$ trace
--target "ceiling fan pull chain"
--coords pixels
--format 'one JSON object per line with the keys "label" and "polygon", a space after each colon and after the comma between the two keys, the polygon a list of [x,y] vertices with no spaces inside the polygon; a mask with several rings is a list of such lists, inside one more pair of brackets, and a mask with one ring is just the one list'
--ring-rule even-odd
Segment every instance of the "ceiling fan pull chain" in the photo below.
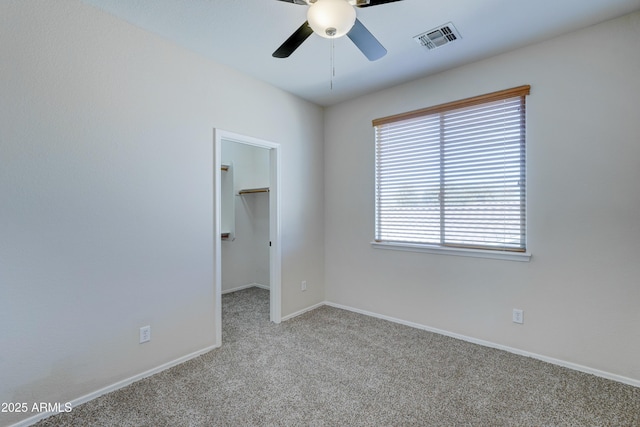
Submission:
{"label": "ceiling fan pull chain", "polygon": [[332,56],[333,60],[332,69],[332,75],[334,78],[336,74],[335,71],[335,39],[333,38],[332,37],[331,42]]}
{"label": "ceiling fan pull chain", "polygon": [[330,83],[330,90],[334,89],[333,88],[333,79],[335,76],[335,55],[334,42],[334,38],[331,38],[330,53],[331,57],[330,64],[331,68]]}

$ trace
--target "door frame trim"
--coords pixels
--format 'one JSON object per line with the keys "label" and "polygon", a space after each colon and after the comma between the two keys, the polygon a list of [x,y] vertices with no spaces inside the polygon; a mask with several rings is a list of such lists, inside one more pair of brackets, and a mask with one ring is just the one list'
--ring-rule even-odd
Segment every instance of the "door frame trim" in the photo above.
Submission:
{"label": "door frame trim", "polygon": [[226,131],[218,128],[214,128],[213,173],[213,185],[214,195],[213,199],[214,225],[214,305],[215,327],[214,338],[217,346],[222,345],[222,317],[221,298],[222,294],[221,259],[221,161],[222,141],[224,140],[268,149],[270,162],[269,203],[269,232],[271,244],[270,251],[270,320],[275,323],[281,323],[281,220],[281,197],[280,193],[281,183],[281,175],[280,171],[281,157],[280,144],[270,141]]}

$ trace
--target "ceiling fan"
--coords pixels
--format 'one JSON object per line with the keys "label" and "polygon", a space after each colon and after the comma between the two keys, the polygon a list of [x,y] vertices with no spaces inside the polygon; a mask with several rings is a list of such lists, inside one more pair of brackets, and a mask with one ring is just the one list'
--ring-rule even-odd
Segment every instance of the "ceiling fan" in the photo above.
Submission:
{"label": "ceiling fan", "polygon": [[387,51],[357,18],[355,7],[361,8],[374,6],[403,0],[278,0],[285,2],[308,6],[307,20],[271,55],[276,58],[288,58],[313,32],[325,38],[337,38],[346,35],[371,62],[386,56]]}

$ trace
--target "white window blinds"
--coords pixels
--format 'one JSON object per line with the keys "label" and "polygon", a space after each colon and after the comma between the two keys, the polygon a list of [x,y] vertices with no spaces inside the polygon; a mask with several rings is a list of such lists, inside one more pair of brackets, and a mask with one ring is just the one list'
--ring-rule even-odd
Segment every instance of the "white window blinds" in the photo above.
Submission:
{"label": "white window blinds", "polygon": [[526,247],[525,99],[530,86],[520,87],[374,121],[376,140],[376,241],[524,252]]}

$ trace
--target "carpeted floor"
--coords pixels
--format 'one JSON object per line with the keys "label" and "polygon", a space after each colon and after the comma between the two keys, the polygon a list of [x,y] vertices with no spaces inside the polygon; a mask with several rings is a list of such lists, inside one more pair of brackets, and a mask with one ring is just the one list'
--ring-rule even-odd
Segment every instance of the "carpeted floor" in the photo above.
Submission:
{"label": "carpeted floor", "polygon": [[200,357],[74,408],[72,412],[53,416],[36,424],[43,426],[640,426],[640,389],[520,356],[334,308],[322,307],[279,325],[269,323],[268,291],[252,288],[223,296],[223,346]]}

